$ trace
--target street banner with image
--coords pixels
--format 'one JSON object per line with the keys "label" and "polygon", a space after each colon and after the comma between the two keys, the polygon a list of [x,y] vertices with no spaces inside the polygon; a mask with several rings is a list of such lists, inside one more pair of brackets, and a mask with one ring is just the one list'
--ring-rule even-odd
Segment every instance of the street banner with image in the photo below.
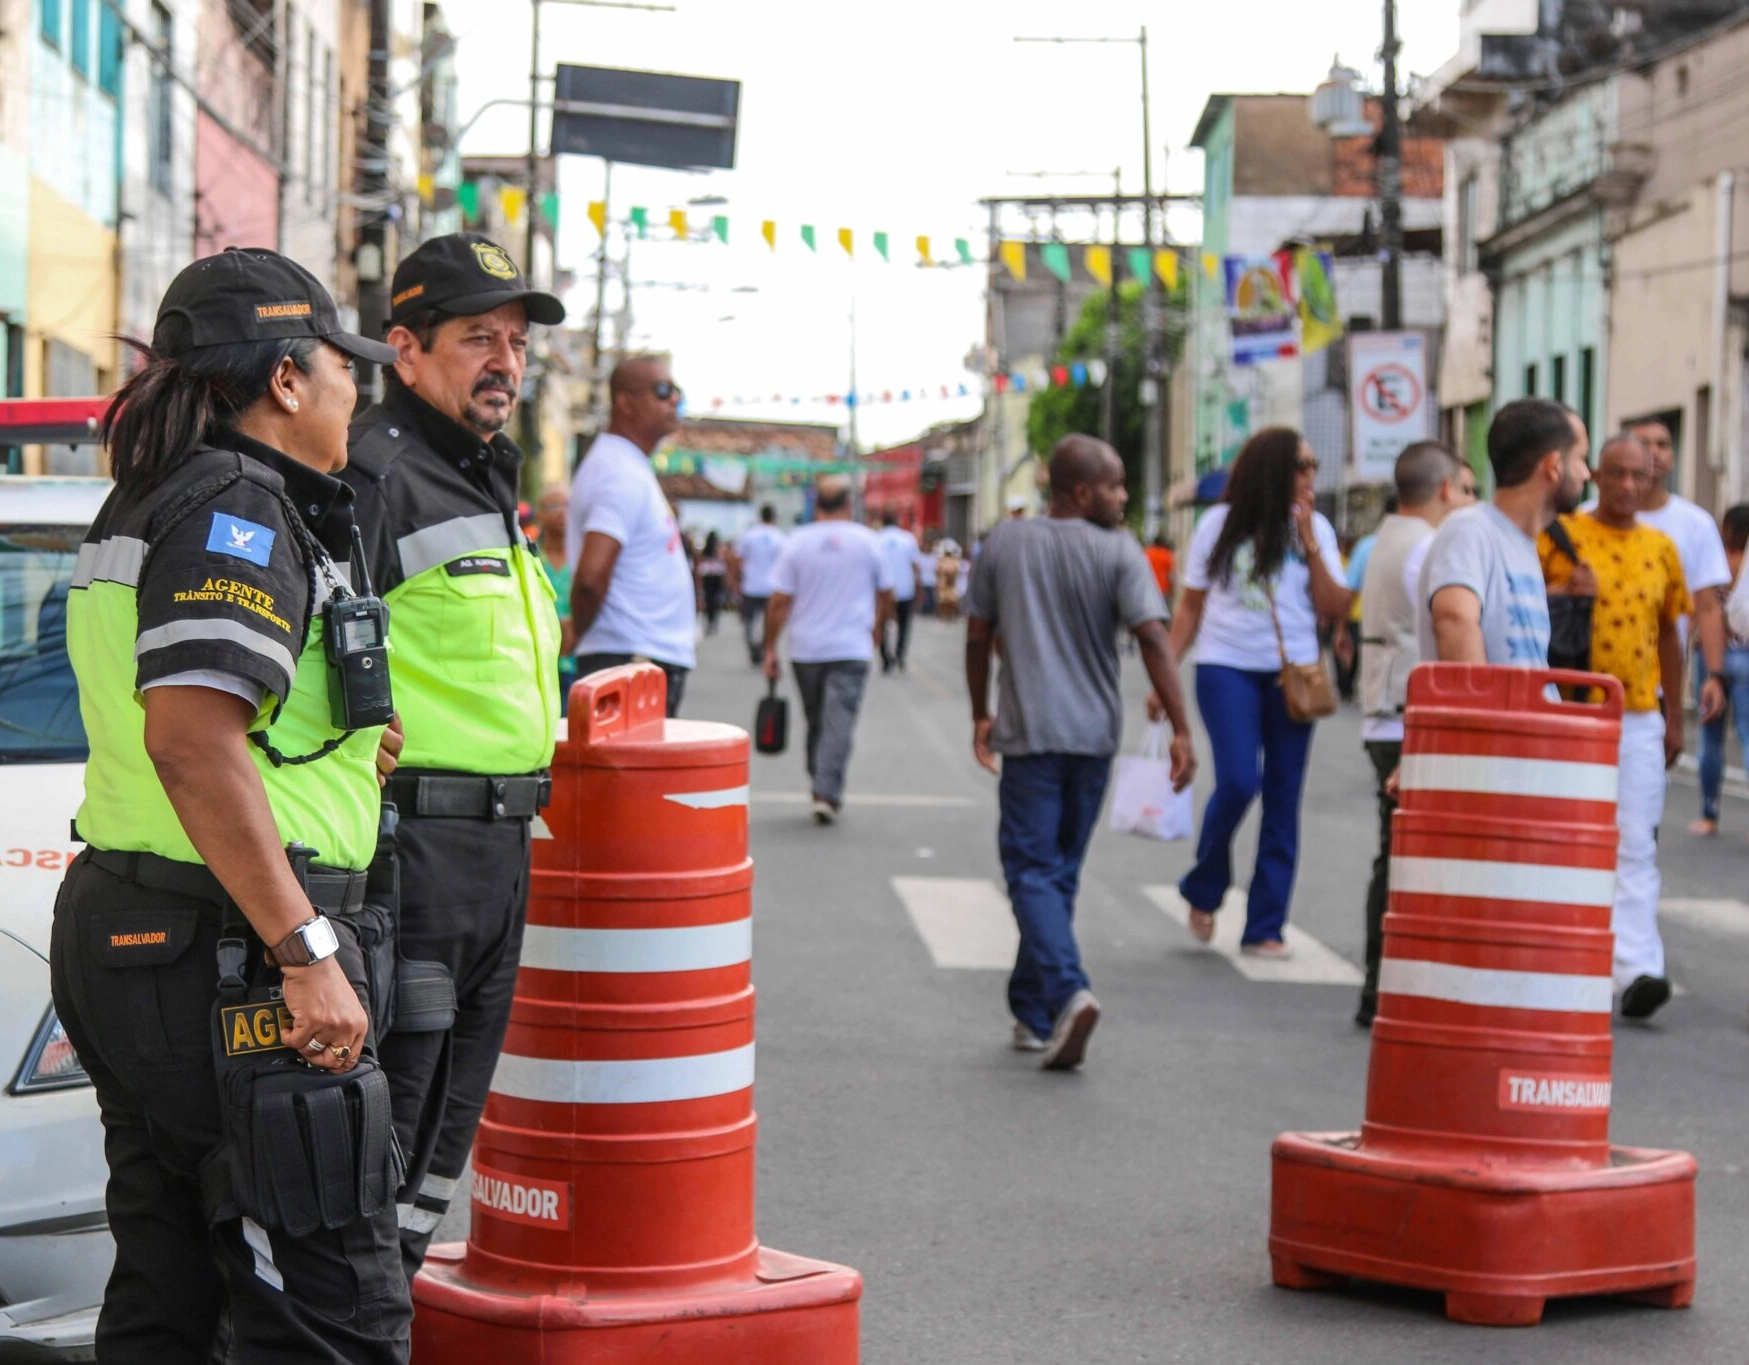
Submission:
{"label": "street banner with image", "polygon": [[1302,355],[1313,355],[1340,339],[1344,331],[1338,307],[1333,280],[1333,261],[1331,253],[1302,247],[1295,254],[1295,271],[1298,287],[1298,307],[1301,326],[1300,344]]}
{"label": "street banner with image", "polygon": [[1227,256],[1224,262],[1226,302],[1232,333],[1232,358],[1234,365],[1249,365],[1264,361],[1294,357],[1297,353],[1297,317],[1288,275],[1283,262],[1290,256]]}
{"label": "street banner with image", "polygon": [[1427,387],[1427,338],[1417,332],[1368,332],[1349,335],[1349,389],[1354,473],[1358,482],[1387,482],[1392,478],[1396,459],[1408,444],[1432,436],[1433,401]]}

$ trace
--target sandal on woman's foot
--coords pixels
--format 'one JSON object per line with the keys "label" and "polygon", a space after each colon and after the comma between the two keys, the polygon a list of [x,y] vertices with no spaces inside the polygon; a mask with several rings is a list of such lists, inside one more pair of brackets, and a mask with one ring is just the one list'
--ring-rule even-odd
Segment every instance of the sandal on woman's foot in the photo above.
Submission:
{"label": "sandal on woman's foot", "polygon": [[1212,939],[1215,931],[1215,916],[1214,912],[1190,908],[1188,919],[1189,930],[1198,941],[1206,943]]}
{"label": "sandal on woman's foot", "polygon": [[1291,959],[1294,951],[1285,942],[1278,940],[1268,940],[1254,943],[1241,943],[1240,952],[1244,955],[1278,961]]}
{"label": "sandal on woman's foot", "polygon": [[1718,831],[1717,821],[1702,817],[1695,820],[1688,826],[1688,832],[1692,835],[1703,837],[1715,836]]}

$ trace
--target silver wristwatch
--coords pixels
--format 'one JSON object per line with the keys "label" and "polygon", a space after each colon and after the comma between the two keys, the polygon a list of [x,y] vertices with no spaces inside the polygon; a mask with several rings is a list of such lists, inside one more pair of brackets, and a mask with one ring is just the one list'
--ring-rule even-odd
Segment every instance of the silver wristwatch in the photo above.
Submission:
{"label": "silver wristwatch", "polygon": [[324,916],[318,914],[296,928],[273,949],[273,957],[279,966],[308,966],[334,955],[339,949],[338,937],[332,923]]}

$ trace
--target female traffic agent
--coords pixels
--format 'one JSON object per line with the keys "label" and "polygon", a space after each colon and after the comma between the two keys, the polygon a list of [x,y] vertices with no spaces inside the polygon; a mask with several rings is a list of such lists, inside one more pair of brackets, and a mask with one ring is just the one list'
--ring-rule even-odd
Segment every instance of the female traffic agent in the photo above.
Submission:
{"label": "female traffic agent", "polygon": [[304,268],[270,250],[230,250],[187,266],[164,295],[142,369],[119,391],[104,420],[116,485],[83,544],[68,597],[68,640],[91,750],[76,832],[88,845],[72,863],[56,905],[51,966],[54,1005],[94,1085],[106,1130],[107,1207],[117,1253],[95,1337],[99,1362],[403,1363],[412,1313],[398,1254],[393,1197],[402,1162],[390,1135],[386,1083],[367,1046],[366,973],[355,924],[378,831],[379,771],[391,770],[399,740],[338,685],[323,627],[339,611],[354,629],[362,605],[334,566],[349,544],[350,500],[338,479],[356,395],[353,361],[390,362],[393,350],[342,331],[329,294]]}
{"label": "female traffic agent", "polygon": [[1217,784],[1204,809],[1194,865],[1179,884],[1194,935],[1206,941],[1214,934],[1214,916],[1233,881],[1231,848],[1235,831],[1253,800],[1262,795],[1262,826],[1240,949],[1252,955],[1280,958],[1290,953],[1283,938],[1297,859],[1299,808],[1313,725],[1290,716],[1282,685],[1283,665],[1319,663],[1318,620],[1341,618],[1353,596],[1345,583],[1334,529],[1313,507],[1317,459],[1296,431],[1270,427],[1249,439],[1231,469],[1224,502],[1205,515],[1190,544],[1181,605],[1170,634],[1175,659],[1197,643],[1195,694],[1213,754]]}

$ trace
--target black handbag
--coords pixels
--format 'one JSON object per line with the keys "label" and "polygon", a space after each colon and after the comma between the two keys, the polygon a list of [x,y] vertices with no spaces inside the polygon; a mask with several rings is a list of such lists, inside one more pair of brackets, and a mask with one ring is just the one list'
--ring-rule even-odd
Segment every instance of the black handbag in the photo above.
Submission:
{"label": "black handbag", "polygon": [[760,700],[756,709],[754,729],[755,748],[762,754],[782,754],[787,747],[788,718],[788,701],[777,695],[777,681],[770,681],[768,696]]}
{"label": "black handbag", "polygon": [[[1550,620],[1549,667],[1590,672],[1592,626],[1595,597],[1551,594],[1547,598]],[[1551,541],[1558,552],[1566,556],[1576,568],[1582,564],[1566,527],[1557,519],[1546,529]]]}

